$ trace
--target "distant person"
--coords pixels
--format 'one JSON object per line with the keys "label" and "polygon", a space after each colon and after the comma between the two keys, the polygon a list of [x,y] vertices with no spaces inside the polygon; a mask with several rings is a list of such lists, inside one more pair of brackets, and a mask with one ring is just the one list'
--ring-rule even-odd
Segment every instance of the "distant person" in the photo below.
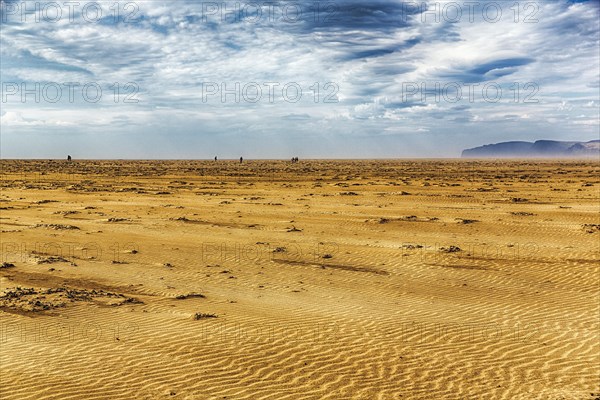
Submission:
{"label": "distant person", "polygon": [[69,154],[67,157],[67,161],[70,162],[72,161],[72,158]]}
{"label": "distant person", "polygon": [[243,157],[240,157],[240,163],[243,163]]}
{"label": "distant person", "polygon": [[217,161],[217,156],[215,156],[214,159],[214,161]]}

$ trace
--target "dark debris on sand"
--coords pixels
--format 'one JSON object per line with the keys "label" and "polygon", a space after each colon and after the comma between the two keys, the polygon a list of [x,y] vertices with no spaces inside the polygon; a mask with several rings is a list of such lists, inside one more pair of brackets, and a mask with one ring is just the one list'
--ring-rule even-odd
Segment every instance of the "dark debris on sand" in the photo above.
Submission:
{"label": "dark debris on sand", "polygon": [[204,319],[215,318],[219,317],[215,314],[209,313],[195,313],[192,317],[193,320],[199,320]]}
{"label": "dark debris on sand", "polygon": [[440,251],[448,253],[453,253],[462,251],[462,249],[461,248],[457,246],[452,245],[448,247],[442,247],[441,246]]}
{"label": "dark debris on sand", "polygon": [[144,304],[140,300],[120,294],[96,289],[91,290],[62,287],[44,289],[38,288],[26,288],[16,287],[16,288],[6,291],[0,297],[0,308],[20,312],[34,312],[45,311],[63,307],[70,303],[77,302],[92,302],[97,301],[102,298],[109,298],[121,300],[120,302],[111,305],[134,304]]}

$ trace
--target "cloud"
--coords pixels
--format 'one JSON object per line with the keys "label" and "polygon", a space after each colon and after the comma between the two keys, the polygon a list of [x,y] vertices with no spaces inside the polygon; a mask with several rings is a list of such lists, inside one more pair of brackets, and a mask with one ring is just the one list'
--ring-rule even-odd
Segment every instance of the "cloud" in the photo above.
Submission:
{"label": "cloud", "polygon": [[[103,98],[97,104],[83,101],[54,103],[22,101],[18,94],[3,102],[2,133],[18,139],[20,133],[62,127],[72,136],[110,131],[124,135],[143,135],[159,144],[175,136],[187,150],[186,141],[242,142],[247,135],[256,138],[286,137],[296,148],[261,146],[265,156],[277,157],[280,150],[312,149],[325,138],[342,155],[378,156],[377,151],[391,151],[390,142],[378,142],[383,132],[401,132],[404,144],[413,132],[423,156],[434,154],[457,155],[462,148],[498,140],[498,136],[528,140],[542,131],[553,138],[587,139],[597,135],[597,126],[586,122],[598,117],[599,9],[597,2],[566,1],[538,2],[526,10],[521,2],[518,15],[509,4],[481,0],[471,16],[463,6],[461,20],[444,13],[452,1],[414,3],[389,0],[328,2],[279,3],[257,9],[249,4],[230,2],[205,3],[188,0],[177,2],[118,2],[119,18],[114,15],[115,2],[101,0],[102,18],[93,24],[77,11],[72,21],[64,18],[57,22],[35,21],[34,15],[4,14],[0,36],[2,82],[40,82],[97,82],[103,89]],[[221,90],[235,88],[235,84],[279,84],[268,102],[266,90],[259,102],[251,102],[240,92],[221,97]],[[299,102],[289,102],[281,88],[288,84],[296,84],[303,90]],[[488,4],[502,4],[502,17],[493,22],[482,11]],[[489,101],[483,89],[490,86],[503,92],[497,102]],[[206,83],[218,84],[220,91],[205,102]],[[366,146],[348,139],[361,136],[383,145]],[[454,102],[448,86],[461,88],[462,100]],[[177,150],[177,142],[167,147],[150,147],[149,151]],[[127,95],[134,95],[138,103],[125,103]],[[134,93],[123,89],[130,83]],[[430,136],[429,148],[422,139]],[[494,124],[494,133],[485,124]],[[114,96],[115,82],[120,92]]]}
{"label": "cloud", "polygon": [[0,116],[0,124],[5,127],[45,127],[49,126],[60,127],[64,127],[73,126],[73,124],[67,121],[56,119],[49,119],[43,120],[39,119],[27,118],[23,117],[21,113],[17,112],[11,112],[9,111]]}

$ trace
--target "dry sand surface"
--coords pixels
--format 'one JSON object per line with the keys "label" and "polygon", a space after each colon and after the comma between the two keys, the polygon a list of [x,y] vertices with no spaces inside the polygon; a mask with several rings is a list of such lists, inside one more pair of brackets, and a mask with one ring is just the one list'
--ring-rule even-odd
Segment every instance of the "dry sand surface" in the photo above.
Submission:
{"label": "dry sand surface", "polygon": [[0,398],[5,399],[582,399],[600,399],[599,285],[600,281],[600,163],[592,161],[301,161],[297,164],[281,161],[98,161],[28,161],[2,160],[0,304]]}

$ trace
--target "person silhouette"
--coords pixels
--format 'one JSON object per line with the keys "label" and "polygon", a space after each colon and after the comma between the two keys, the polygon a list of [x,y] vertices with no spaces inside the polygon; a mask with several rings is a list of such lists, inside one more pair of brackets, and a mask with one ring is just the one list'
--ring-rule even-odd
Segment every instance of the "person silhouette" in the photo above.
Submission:
{"label": "person silhouette", "polygon": [[217,156],[215,156],[214,159],[214,161],[217,161]]}
{"label": "person silhouette", "polygon": [[243,161],[243,157],[240,157],[240,163],[244,162]]}
{"label": "person silhouette", "polygon": [[72,158],[69,154],[67,157],[67,161],[69,162],[72,161]]}

